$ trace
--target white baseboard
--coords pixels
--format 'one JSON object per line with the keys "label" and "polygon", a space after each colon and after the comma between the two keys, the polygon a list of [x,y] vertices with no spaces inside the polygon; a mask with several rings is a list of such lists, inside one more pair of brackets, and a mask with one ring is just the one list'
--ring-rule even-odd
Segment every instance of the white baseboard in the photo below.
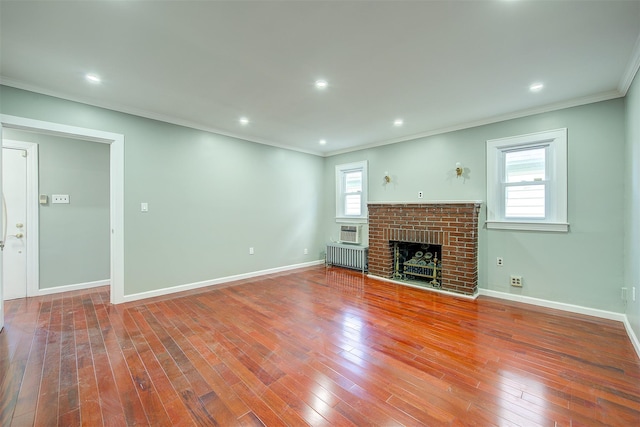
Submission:
{"label": "white baseboard", "polygon": [[36,295],[29,295],[29,297],[34,296],[40,296],[72,291],[89,289],[91,288],[109,285],[110,283],[110,279],[96,281],[67,285],[49,288],[38,289]]}
{"label": "white baseboard", "polygon": [[320,260],[297,264],[269,269],[246,273],[209,280],[181,285],[150,291],[133,294],[125,295],[123,302],[129,302],[181,292],[205,287],[223,284],[229,282],[241,280],[292,270],[318,265],[324,264],[324,259]]}
{"label": "white baseboard", "polygon": [[639,358],[640,358],[640,341],[631,326],[628,320],[627,316],[625,316],[624,324],[628,335],[634,347]]}
{"label": "white baseboard", "polygon": [[557,302],[525,296],[517,295],[491,290],[480,288],[478,294],[492,297],[513,301],[575,313],[593,316],[610,320],[619,321],[623,323],[630,340],[639,358],[640,358],[640,343],[629,322],[627,316],[623,313],[619,313],[579,306],[570,304]]}
{"label": "white baseboard", "polygon": [[527,296],[517,295],[491,290],[479,288],[479,294],[482,295],[508,300],[529,304],[581,314],[583,314],[601,318],[623,322],[626,318],[625,314],[596,309],[575,305],[536,298]]}

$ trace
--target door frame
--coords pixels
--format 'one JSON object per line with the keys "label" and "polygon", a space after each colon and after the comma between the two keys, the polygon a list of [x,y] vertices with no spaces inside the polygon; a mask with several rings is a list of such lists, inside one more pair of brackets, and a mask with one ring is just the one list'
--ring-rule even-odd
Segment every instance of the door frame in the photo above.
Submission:
{"label": "door frame", "polygon": [[39,217],[38,194],[38,144],[30,142],[13,140],[3,139],[1,143],[2,148],[25,150],[27,154],[26,163],[26,220],[27,226],[25,239],[27,248],[26,253],[26,295],[29,297],[38,295],[39,289]]}
{"label": "door frame", "polygon": [[[2,135],[2,128],[23,130],[95,142],[110,144],[110,226],[111,230],[110,239],[110,300],[112,304],[124,303],[124,135],[110,132],[61,124],[8,115],[0,113],[0,139]],[[0,274],[0,303],[2,299],[2,280]],[[0,319],[0,325],[4,325],[4,319]]]}

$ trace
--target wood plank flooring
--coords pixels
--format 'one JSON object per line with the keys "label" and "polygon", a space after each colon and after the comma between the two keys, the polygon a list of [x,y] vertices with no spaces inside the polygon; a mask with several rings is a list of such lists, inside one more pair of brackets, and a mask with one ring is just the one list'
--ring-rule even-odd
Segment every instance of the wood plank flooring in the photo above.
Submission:
{"label": "wood plank flooring", "polygon": [[471,301],[374,280],[347,270],[321,266],[116,306],[109,304],[108,287],[6,302],[6,328],[0,336],[0,426],[118,426],[131,425],[176,426],[299,426],[303,425],[458,426],[640,426],[640,363],[621,323],[482,297]]}

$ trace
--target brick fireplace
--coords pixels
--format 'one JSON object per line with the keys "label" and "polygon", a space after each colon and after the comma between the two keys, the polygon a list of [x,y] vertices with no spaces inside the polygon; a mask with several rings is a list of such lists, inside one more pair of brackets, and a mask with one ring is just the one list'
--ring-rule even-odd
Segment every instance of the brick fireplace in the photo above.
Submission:
{"label": "brick fireplace", "polygon": [[392,278],[394,271],[394,256],[393,252],[394,242],[420,243],[442,246],[442,271],[441,290],[473,296],[477,291],[478,274],[477,270],[478,250],[478,218],[481,202],[454,201],[452,202],[402,203],[372,203],[368,204],[369,216],[369,274],[388,279]]}

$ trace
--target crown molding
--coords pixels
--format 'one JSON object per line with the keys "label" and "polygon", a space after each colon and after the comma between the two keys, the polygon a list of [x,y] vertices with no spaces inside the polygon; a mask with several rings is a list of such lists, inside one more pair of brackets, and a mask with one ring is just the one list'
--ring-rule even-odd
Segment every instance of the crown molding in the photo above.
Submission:
{"label": "crown molding", "polygon": [[618,86],[618,90],[624,97],[629,89],[637,73],[640,68],[640,33],[633,48],[632,54],[630,58],[627,66],[627,70],[623,76]]}
{"label": "crown molding", "polygon": [[322,156],[327,157],[388,145],[414,140],[447,133],[486,125],[505,121],[569,108],[623,97],[625,95],[616,90],[612,90],[606,92],[547,105],[530,109],[522,110],[502,115],[494,116],[481,120],[465,122],[451,126],[432,130],[417,134],[390,140],[385,140],[348,149],[340,150],[329,152]]}
{"label": "crown molding", "polygon": [[133,108],[119,104],[106,102],[95,102],[79,97],[71,96],[19,81],[0,76],[0,85],[7,86],[40,94],[109,110],[158,121],[224,136],[241,140],[274,147],[291,151],[322,157],[325,155],[321,152],[301,149],[267,140],[258,138],[249,138],[230,132],[206,126],[196,122],[177,118],[141,109]]}
{"label": "crown molding", "polygon": [[[340,150],[325,152],[306,150],[258,138],[249,138],[234,133],[213,128],[194,122],[151,112],[146,110],[138,109],[112,103],[98,103],[77,97],[70,96],[36,86],[0,76],[0,85],[3,85],[79,103],[145,118],[164,122],[241,140],[306,154],[322,157],[327,157],[379,147],[428,137],[524,117],[623,97],[629,87],[625,91],[613,90],[593,95],[515,112],[474,121],[464,122],[455,125],[388,140],[384,140]],[[634,58],[630,62],[630,70],[634,67],[633,75],[630,71],[626,74],[631,76],[628,85],[633,81],[633,77],[640,66],[640,37],[636,45]]]}

